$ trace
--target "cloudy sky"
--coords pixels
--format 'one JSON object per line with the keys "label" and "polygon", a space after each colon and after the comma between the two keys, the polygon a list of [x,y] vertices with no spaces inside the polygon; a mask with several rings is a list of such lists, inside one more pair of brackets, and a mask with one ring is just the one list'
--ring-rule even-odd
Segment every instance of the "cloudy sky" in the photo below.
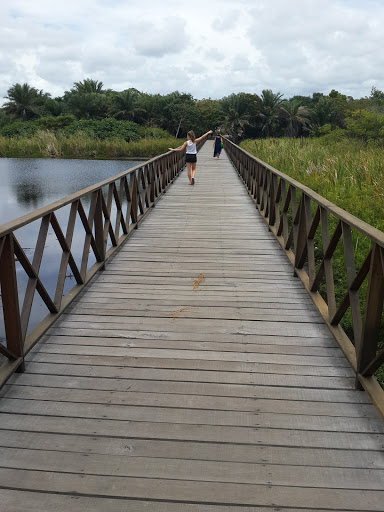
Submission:
{"label": "cloudy sky", "polygon": [[175,90],[192,93],[196,98],[219,98],[234,92],[260,93],[262,89],[269,88],[288,97],[294,94],[310,94],[316,91],[328,93],[332,88],[357,98],[369,95],[372,85],[384,91],[384,0],[223,0],[199,1],[107,0],[0,0],[0,99],[12,84],[26,82],[55,96],[71,88],[73,82],[89,77],[103,82],[106,87],[121,90],[131,87],[150,93],[166,93]]}

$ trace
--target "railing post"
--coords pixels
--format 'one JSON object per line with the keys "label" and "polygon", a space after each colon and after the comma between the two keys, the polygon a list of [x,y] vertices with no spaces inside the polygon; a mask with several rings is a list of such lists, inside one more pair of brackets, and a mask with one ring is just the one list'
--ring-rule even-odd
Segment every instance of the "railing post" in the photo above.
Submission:
{"label": "railing post", "polygon": [[136,171],[134,174],[131,174],[130,179],[129,187],[130,191],[131,203],[131,219],[133,224],[135,224],[135,228],[137,228],[138,216],[138,187],[136,175]]}
{"label": "railing post", "polygon": [[24,351],[19,304],[17,279],[15,261],[13,232],[5,236],[0,259],[0,276],[2,301],[7,348],[15,357],[23,359],[17,370],[19,372],[25,371],[24,355]]}
{"label": "railing post", "polygon": [[96,203],[94,219],[95,235],[95,241],[100,257],[101,262],[105,261],[106,252],[106,248],[104,232],[103,214],[102,203],[102,199],[101,195],[103,190],[99,189]]}
{"label": "railing post", "polygon": [[299,206],[299,218],[297,230],[295,252],[295,268],[303,268],[307,252],[307,228],[305,206],[305,196],[303,193]]}
{"label": "railing post", "polygon": [[384,265],[383,250],[376,244],[374,244],[372,251],[365,308],[363,327],[360,339],[356,340],[357,366],[358,373],[368,376],[372,375],[375,370],[369,367],[371,361],[375,359],[378,345],[381,317],[383,309],[384,289]]}
{"label": "railing post", "polygon": [[149,168],[149,172],[150,192],[150,202],[152,207],[156,206],[155,205],[155,179],[155,165],[152,163]]}

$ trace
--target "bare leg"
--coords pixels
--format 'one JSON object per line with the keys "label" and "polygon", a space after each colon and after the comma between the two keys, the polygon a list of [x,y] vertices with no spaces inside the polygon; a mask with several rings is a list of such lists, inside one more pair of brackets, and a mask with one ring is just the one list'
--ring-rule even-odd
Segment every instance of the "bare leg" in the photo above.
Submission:
{"label": "bare leg", "polygon": [[195,178],[196,170],[196,163],[192,163],[192,178]]}
{"label": "bare leg", "polygon": [[187,163],[187,173],[190,184],[191,184],[191,165],[192,165],[191,163]]}

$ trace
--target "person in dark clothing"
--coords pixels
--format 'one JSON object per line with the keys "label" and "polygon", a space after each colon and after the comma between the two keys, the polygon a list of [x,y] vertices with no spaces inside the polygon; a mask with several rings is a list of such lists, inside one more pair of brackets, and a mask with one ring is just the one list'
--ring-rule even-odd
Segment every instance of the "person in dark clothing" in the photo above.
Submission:
{"label": "person in dark clothing", "polygon": [[213,157],[219,158],[221,153],[222,148],[221,143],[222,145],[223,141],[222,137],[218,134],[217,134],[214,140],[214,144],[213,145],[214,149],[214,153]]}

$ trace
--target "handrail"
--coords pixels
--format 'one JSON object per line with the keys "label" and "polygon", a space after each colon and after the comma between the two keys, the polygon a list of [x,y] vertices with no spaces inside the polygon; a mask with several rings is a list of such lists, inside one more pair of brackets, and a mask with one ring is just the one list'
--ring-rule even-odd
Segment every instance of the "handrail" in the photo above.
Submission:
{"label": "handrail", "polygon": [[[0,352],[6,359],[0,367],[0,389],[14,371],[23,372],[25,367],[24,357],[41,337],[85,287],[98,271],[104,268],[106,262],[127,239],[148,211],[166,191],[185,166],[185,152],[176,152],[170,151],[96,184],[81,190],[62,199],[0,226],[0,283],[6,341],[5,345],[0,344]],[[40,276],[40,268],[50,226],[55,234],[62,251],[54,298],[49,295]],[[15,231],[36,221],[40,221],[40,227],[33,258],[29,259],[16,237]],[[37,290],[49,313],[29,334],[28,329],[33,302]],[[84,242],[81,263],[77,265],[72,253],[72,242],[77,218],[84,231]],[[28,277],[28,281],[21,309],[19,305],[19,288],[16,267],[17,260]],[[71,204],[66,234],[64,234],[55,212]],[[63,297],[67,268],[69,267],[76,281],[76,285]],[[88,265],[91,250],[96,261],[89,270]],[[112,225],[111,214],[114,207],[116,211],[115,225]],[[89,201],[88,215],[83,206],[84,200]],[[197,144],[198,151],[205,142],[205,138]],[[107,250],[108,239],[112,246]]]}
{"label": "handrail", "polygon": [[[382,325],[384,294],[384,233],[338,207],[312,190],[242,149],[224,137],[224,148],[270,230],[276,237],[294,268],[294,273],[300,278],[330,331],[337,341],[355,372],[357,388],[366,390],[384,418],[384,392],[373,375],[384,363],[384,350],[378,351],[380,332]],[[346,272],[347,289],[343,298],[337,303],[335,291],[333,259],[336,250],[340,250],[342,245]],[[370,242],[370,247],[360,268],[356,271],[352,229],[365,236]],[[340,324],[348,310],[352,315],[353,335],[348,336]],[[359,294],[364,282],[368,284],[364,302],[361,304]],[[334,229],[330,235],[329,224],[334,224]],[[322,247],[322,255],[314,243]],[[360,313],[364,305],[364,315]]]}

